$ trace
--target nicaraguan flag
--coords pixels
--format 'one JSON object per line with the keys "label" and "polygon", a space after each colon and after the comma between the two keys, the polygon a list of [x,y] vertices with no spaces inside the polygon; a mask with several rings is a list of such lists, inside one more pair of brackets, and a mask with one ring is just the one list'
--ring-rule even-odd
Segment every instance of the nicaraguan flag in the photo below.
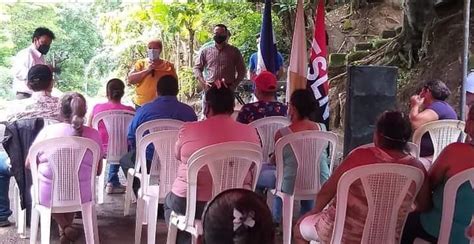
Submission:
{"label": "nicaraguan flag", "polygon": [[260,42],[258,48],[258,57],[257,62],[256,73],[258,74],[262,71],[269,71],[276,75],[277,61],[277,52],[276,41],[275,37],[273,33],[271,13],[271,0],[266,0],[264,10],[261,29],[260,38]]}

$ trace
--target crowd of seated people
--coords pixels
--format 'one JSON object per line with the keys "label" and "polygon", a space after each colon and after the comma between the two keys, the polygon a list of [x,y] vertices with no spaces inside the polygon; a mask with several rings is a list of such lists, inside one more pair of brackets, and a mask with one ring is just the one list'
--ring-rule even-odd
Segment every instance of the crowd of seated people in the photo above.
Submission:
{"label": "crowd of seated people", "polygon": [[[442,119],[455,119],[456,115],[450,106],[444,101],[449,94],[449,89],[440,81],[431,81],[424,86],[420,95],[412,98],[412,110],[409,117],[398,111],[385,111],[377,121],[373,138],[374,146],[355,150],[347,156],[330,176],[327,150],[319,160],[322,188],[313,201],[301,201],[300,218],[294,227],[294,243],[308,243],[313,240],[330,243],[336,211],[335,199],[338,181],[345,172],[358,167],[378,163],[391,163],[414,166],[425,174],[425,179],[416,197],[414,187],[410,188],[409,193],[415,200],[416,210],[410,213],[403,232],[401,226],[397,229],[397,238],[403,243],[413,243],[414,238],[421,238],[434,243],[439,236],[444,186],[449,178],[465,170],[474,168],[473,160],[474,150],[472,140],[474,136],[474,108],[470,109],[465,129],[469,137],[469,141],[454,143],[445,148],[427,172],[422,163],[407,152],[407,144],[411,137],[413,130],[430,121]],[[169,224],[170,212],[185,214],[186,203],[188,158],[196,151],[210,145],[232,141],[244,141],[262,145],[256,129],[247,124],[255,120],[269,116],[289,116],[290,125],[279,130],[274,136],[276,141],[289,134],[307,130],[326,131],[324,124],[311,121],[309,115],[319,108],[311,91],[297,89],[291,96],[288,107],[274,100],[275,80],[274,75],[264,72],[255,78],[257,103],[244,106],[236,121],[231,118],[235,104],[234,92],[218,82],[206,91],[204,106],[205,119],[199,122],[193,108],[177,100],[178,82],[174,75],[161,76],[156,85],[157,98],[140,106],[130,124],[127,139],[130,146],[129,153],[122,158],[120,163],[124,173],[135,165],[136,129],[145,122],[160,119],[174,119],[186,122],[179,130],[175,156],[180,160],[177,177],[164,202],[165,220]],[[212,199],[212,182],[209,170],[205,167],[198,173],[196,217],[203,220],[203,243],[219,243],[223,239],[227,243],[275,243],[274,224],[279,223],[281,216],[281,201],[275,200],[272,212],[259,195],[247,190],[229,190]],[[36,65],[28,73],[28,85],[34,93],[22,110],[9,117],[13,120],[38,117],[56,120],[60,123],[45,126],[35,139],[34,144],[50,138],[73,136],[89,138],[101,146],[102,159],[107,149],[107,133],[103,124],[96,130],[89,127],[93,118],[100,112],[112,110],[135,110],[121,103],[125,87],[121,79],[113,79],[107,82],[106,87],[108,101],[94,106],[89,120],[84,119],[87,111],[86,100],[80,93],[68,93],[59,99],[49,95],[53,84],[51,72],[48,67]],[[344,243],[360,243],[368,206],[361,183],[357,182],[351,186],[347,208],[347,219],[343,236]],[[469,227],[474,208],[472,187],[466,182],[459,190],[451,237],[452,243],[468,243],[466,236],[473,236],[474,226]],[[42,178],[39,185],[41,205],[51,205],[51,168],[43,154],[34,162],[26,162],[26,165],[37,164]],[[79,237],[79,231],[71,226],[74,217],[73,213],[52,214],[59,227],[61,244],[73,242]],[[275,189],[275,166],[273,160],[264,166],[258,179],[253,179],[249,173],[245,182],[251,190],[251,183],[256,181],[259,189]],[[289,147],[284,150],[284,174],[291,175],[280,190],[292,194],[297,165],[293,151]],[[119,167],[110,167],[107,188],[108,193],[124,192],[118,176]],[[102,163],[94,170],[91,155],[86,154],[79,169],[79,176],[90,175],[94,172],[100,173]],[[178,231],[177,243],[190,243],[191,235]],[[81,189],[81,199],[91,199],[93,193],[86,189]],[[154,151],[153,147],[148,147],[146,158],[150,164]],[[3,220],[2,211],[6,201],[0,201],[0,226]],[[412,206],[407,203],[402,205],[402,211],[410,212]],[[5,199],[5,191],[0,191],[0,200]],[[139,190],[138,182],[134,182],[134,191]],[[80,180],[87,181],[89,177],[79,177]],[[403,225],[403,219],[398,219]]]}

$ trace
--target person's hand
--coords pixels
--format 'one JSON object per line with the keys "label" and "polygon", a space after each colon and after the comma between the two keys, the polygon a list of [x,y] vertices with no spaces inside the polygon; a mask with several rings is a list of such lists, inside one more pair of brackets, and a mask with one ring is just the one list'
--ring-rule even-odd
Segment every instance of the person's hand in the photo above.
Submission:
{"label": "person's hand", "polygon": [[225,80],[223,77],[221,80],[217,80],[212,84],[216,84],[214,85],[219,89],[222,87],[228,88],[227,83],[226,85]]}
{"label": "person's hand", "polygon": [[151,61],[149,65],[148,70],[151,71],[157,68],[158,64],[156,62],[152,61]]}
{"label": "person's hand", "polygon": [[423,98],[418,95],[415,95],[411,97],[410,100],[411,107],[417,106],[421,106],[423,104],[424,100],[424,98]]}

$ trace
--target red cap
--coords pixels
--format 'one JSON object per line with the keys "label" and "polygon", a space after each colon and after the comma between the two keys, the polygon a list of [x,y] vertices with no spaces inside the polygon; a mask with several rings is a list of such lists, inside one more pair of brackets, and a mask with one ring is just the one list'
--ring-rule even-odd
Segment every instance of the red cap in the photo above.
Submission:
{"label": "red cap", "polygon": [[255,80],[256,88],[261,91],[266,92],[273,92],[277,90],[277,80],[275,76],[275,75],[270,72],[266,71],[262,71],[260,74],[255,77]]}

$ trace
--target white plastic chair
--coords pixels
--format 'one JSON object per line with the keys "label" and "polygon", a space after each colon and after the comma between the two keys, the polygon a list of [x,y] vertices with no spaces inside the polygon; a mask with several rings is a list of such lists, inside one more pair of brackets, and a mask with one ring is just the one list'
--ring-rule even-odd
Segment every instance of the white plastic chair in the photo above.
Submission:
{"label": "white plastic chair", "polygon": [[[403,226],[409,211],[401,211],[401,206],[408,193],[410,188],[413,183],[415,184],[415,191],[412,198],[408,199],[410,207],[422,185],[424,178],[423,171],[415,167],[406,165],[396,164],[382,163],[356,167],[343,174],[339,180],[337,188],[336,205],[336,213],[331,243],[338,244],[342,242],[342,238],[345,222],[349,189],[352,184],[358,180],[360,180],[367,198],[368,208],[368,213],[362,234],[361,243],[378,243],[395,244],[397,235],[396,230],[397,226]],[[400,214],[404,214],[403,218],[403,224],[398,222]],[[401,232],[404,232],[402,227]]]}
{"label": "white plastic chair", "polygon": [[[28,237],[27,235],[26,218],[26,209],[21,209],[21,206],[20,191],[15,181],[15,185],[13,190],[14,200],[14,211],[16,216],[16,220],[17,234],[19,234],[20,238],[24,239]],[[47,126],[53,124],[59,123],[59,121],[52,119],[44,119],[44,126]],[[0,127],[3,126],[2,132],[1,133],[1,137],[5,136],[4,135],[5,129],[5,125],[1,124]],[[3,148],[2,146],[2,150],[4,150]]]}
{"label": "white plastic chair", "polygon": [[[450,235],[451,231],[455,207],[456,198],[458,189],[462,184],[466,182],[470,182],[472,188],[474,189],[474,168],[460,172],[449,179],[448,179],[446,183],[444,188],[443,199],[443,206],[441,222],[439,235],[438,240],[438,244],[449,244]],[[471,240],[471,243],[474,243],[474,240]],[[470,218],[474,218],[474,214],[473,216]]]}
{"label": "white plastic chair", "polygon": [[[315,196],[319,191],[321,187],[320,180],[320,158],[324,150],[329,146],[331,154],[329,167],[331,172],[335,158],[335,154],[338,141],[337,135],[331,132],[319,131],[301,131],[284,136],[277,141],[275,145],[276,172],[276,190],[272,190],[272,193],[281,198],[282,202],[283,244],[291,244],[292,217],[293,215],[294,200],[314,200]],[[293,195],[288,194],[281,191],[283,179],[283,150],[287,145],[291,146],[297,161],[297,172]]]}
{"label": "white plastic chair", "polygon": [[422,136],[426,133],[429,133],[433,144],[434,152],[432,160],[433,163],[443,149],[448,145],[459,140],[459,139],[464,140],[465,136],[464,129],[465,125],[465,121],[455,120],[440,120],[427,123],[415,130],[413,136],[413,141],[420,149]]}
{"label": "white plastic chair", "polygon": [[[141,239],[141,232],[144,218],[148,224],[148,244],[155,244],[155,239],[158,204],[163,202],[167,193],[171,191],[172,185],[177,176],[179,162],[176,158],[175,149],[175,145],[178,138],[178,130],[168,130],[164,131],[151,133],[144,136],[137,146],[137,159],[141,169],[146,169],[146,149],[148,145],[153,144],[156,152],[150,168],[150,175],[141,173],[141,187],[138,194],[135,235],[135,243],[139,244]],[[158,185],[152,183],[156,178],[159,182]]]}
{"label": "white plastic chair", "polygon": [[[92,123],[93,128],[98,129],[99,123],[103,122],[108,135],[108,143],[106,155],[106,160],[108,164],[119,164],[120,158],[128,152],[127,134],[129,125],[134,117],[135,112],[127,110],[111,110],[105,111],[99,113],[93,118]],[[104,203],[105,174],[106,167],[105,163],[98,180],[98,204]]]}
{"label": "white plastic chair", "polygon": [[227,142],[205,147],[195,152],[188,160],[188,175],[186,214],[180,215],[174,212],[171,213],[167,241],[168,244],[172,244],[176,243],[177,229],[191,233],[193,243],[196,243],[197,237],[202,234],[202,226],[200,220],[195,219],[197,192],[197,179],[198,173],[203,167],[207,166],[212,178],[212,197],[227,189],[236,188],[244,188],[244,181],[249,172],[251,172],[253,181],[251,188],[254,190],[256,185],[257,179],[260,173],[262,159],[261,146],[256,144],[247,142]]}
{"label": "white plastic chair", "polygon": [[[99,239],[95,203],[95,188],[96,170],[100,155],[100,146],[96,142],[86,138],[78,137],[62,137],[42,141],[31,146],[28,157],[31,166],[32,178],[32,198],[33,202],[32,209],[30,241],[31,244],[35,244],[37,239],[39,221],[41,220],[41,243],[44,244],[50,243],[50,225],[52,213],[67,213],[81,211],[86,239],[86,243],[99,243]],[[40,192],[37,159],[38,154],[46,155],[51,169],[53,173],[51,199],[51,206],[44,206],[39,201]],[[92,199],[91,201],[82,203],[80,190],[79,175],[79,169],[84,156],[88,150],[92,153],[93,163],[90,177],[91,181],[90,187]]]}
{"label": "white plastic chair", "polygon": [[[407,142],[407,146],[409,151],[409,154],[416,158],[419,158],[419,149],[418,145],[412,142]],[[352,150],[349,154],[356,149],[363,148],[373,147],[376,145],[373,143],[369,143],[367,144],[361,145]]]}
{"label": "white plastic chair", "polygon": [[[179,130],[184,123],[183,121],[171,119],[157,119],[155,120],[147,121],[139,126],[136,131],[136,145],[140,144],[140,140],[144,137],[146,133],[150,133],[168,130]],[[130,215],[130,206],[132,201],[136,200],[133,191],[133,180],[135,176],[141,179],[140,170],[140,162],[136,159],[135,167],[133,169],[129,169],[127,173],[127,178],[125,198],[124,207],[124,216]]]}
{"label": "white plastic chair", "polygon": [[263,149],[262,154],[263,152],[263,162],[269,163],[270,159],[269,154],[274,152],[274,147],[275,143],[274,138],[277,131],[282,128],[289,125],[291,123],[287,117],[279,116],[271,116],[269,117],[265,117],[254,121],[248,124],[256,128],[261,140]]}

